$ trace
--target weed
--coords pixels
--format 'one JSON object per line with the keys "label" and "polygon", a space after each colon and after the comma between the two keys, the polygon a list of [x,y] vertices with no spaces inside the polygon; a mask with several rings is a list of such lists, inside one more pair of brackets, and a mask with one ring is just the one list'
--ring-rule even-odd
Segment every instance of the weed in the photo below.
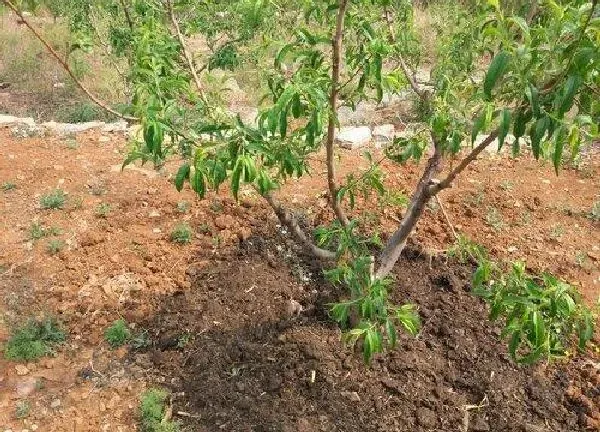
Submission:
{"label": "weed", "polygon": [[177,432],[181,429],[179,423],[168,420],[165,419],[166,406],[169,395],[167,391],[160,389],[149,389],[142,394],[140,404],[141,428],[142,432]]}
{"label": "weed", "polygon": [[587,261],[587,255],[584,251],[578,250],[575,254],[575,262],[578,266],[583,268],[585,265]]}
{"label": "weed", "polygon": [[79,196],[80,197],[76,197],[73,201],[73,209],[78,210],[83,208],[83,197]]}
{"label": "weed", "polygon": [[123,319],[119,319],[106,329],[104,336],[108,344],[113,348],[117,348],[123,345],[129,341],[131,337],[131,332],[126,321]]}
{"label": "weed", "polygon": [[192,230],[190,226],[185,223],[181,223],[176,226],[171,233],[170,237],[172,242],[180,244],[187,244],[191,243],[192,237]]}
{"label": "weed", "polygon": [[465,198],[465,202],[468,204],[472,205],[477,206],[481,205],[485,197],[485,192],[483,189],[479,189],[478,192],[470,194],[469,196]]}
{"label": "weed", "polygon": [[90,122],[96,120],[105,118],[101,109],[94,104],[86,102],[82,102],[74,105],[63,108],[57,112],[57,120],[68,123],[81,123]]}
{"label": "weed", "polygon": [[440,207],[438,201],[434,199],[432,199],[427,203],[427,207],[432,213],[436,213],[439,211]]}
{"label": "weed", "polygon": [[98,205],[95,212],[97,217],[102,218],[107,218],[109,214],[112,210],[112,206],[108,203],[103,202],[99,204]]}
{"label": "weed", "polygon": [[58,239],[52,239],[48,242],[47,246],[47,250],[49,254],[54,255],[59,253],[64,247],[64,243],[62,240]]}
{"label": "weed", "polygon": [[494,207],[488,207],[488,210],[485,219],[486,224],[491,227],[496,231],[501,231],[504,226],[504,222],[501,213]]}
{"label": "weed", "polygon": [[17,185],[13,182],[8,181],[3,183],[2,183],[1,187],[2,191],[7,192],[16,189]]}
{"label": "weed", "polygon": [[186,201],[182,201],[178,202],[176,207],[178,212],[182,213],[186,213],[189,211],[190,207],[190,203]]}
{"label": "weed", "polygon": [[505,191],[511,191],[514,187],[514,183],[508,180],[505,180],[500,183],[500,188]]}
{"label": "weed", "polygon": [[43,195],[40,199],[40,204],[43,209],[63,209],[66,201],[66,195],[61,189],[57,189],[50,193],[51,194]]}
{"label": "weed", "polygon": [[588,218],[596,222],[600,221],[600,200],[598,200],[593,204],[592,208],[588,214]]}
{"label": "weed", "polygon": [[551,239],[556,240],[560,240],[560,239],[564,234],[564,227],[560,224],[555,224],[557,225],[553,225],[550,231],[549,235]]}
{"label": "weed", "polygon": [[177,348],[181,349],[185,348],[188,345],[192,338],[191,334],[189,332],[185,332],[178,337]]}
{"label": "weed", "polygon": [[60,328],[56,320],[48,318],[39,321],[35,320],[31,320],[24,325],[14,330],[4,349],[5,358],[9,360],[26,361],[34,360],[46,355],[53,353],[53,346],[65,340],[65,334]]}
{"label": "weed", "polygon": [[29,401],[25,400],[21,400],[16,403],[15,410],[15,418],[21,420],[19,419],[24,419],[28,417],[30,413],[31,407]]}
{"label": "weed", "polygon": [[205,223],[203,223],[198,227],[198,231],[202,234],[206,235],[211,233],[212,231],[209,225]]}
{"label": "weed", "polygon": [[526,210],[522,212],[521,212],[519,216],[517,224],[520,226],[525,226],[531,224],[532,220],[532,215],[530,211]]}
{"label": "weed", "polygon": [[74,139],[68,139],[66,143],[67,148],[71,150],[76,150],[80,147],[79,146],[78,142]]}
{"label": "weed", "polygon": [[210,207],[211,210],[216,213],[220,213],[223,212],[224,208],[223,204],[218,200],[217,201],[216,199],[211,202]]}
{"label": "weed", "polygon": [[458,259],[460,263],[465,263],[470,260],[477,262],[486,257],[487,253],[484,247],[474,242],[467,237],[461,234],[458,237],[453,246],[450,247],[447,252],[448,257],[453,257]]}
{"label": "weed", "polygon": [[29,231],[29,240],[38,240],[42,238],[52,236],[56,236],[61,234],[61,229],[54,227],[45,227],[38,222],[35,222],[31,224]]}
{"label": "weed", "polygon": [[150,346],[151,342],[147,330],[142,330],[131,337],[130,342],[129,342],[132,348],[137,349],[142,349],[147,347]]}
{"label": "weed", "polygon": [[220,245],[222,241],[221,237],[217,234],[212,236],[212,244],[214,248],[218,248]]}

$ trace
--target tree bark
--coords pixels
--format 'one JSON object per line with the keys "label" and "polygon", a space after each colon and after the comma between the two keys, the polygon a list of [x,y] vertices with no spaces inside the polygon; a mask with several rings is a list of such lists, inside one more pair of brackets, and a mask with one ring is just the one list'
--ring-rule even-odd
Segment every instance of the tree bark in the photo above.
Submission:
{"label": "tree bark", "polygon": [[415,191],[405,215],[399,227],[388,242],[379,259],[380,265],[375,275],[376,279],[381,279],[385,277],[390,273],[405,247],[409,236],[412,232],[423,213],[426,205],[432,196],[429,191],[434,176],[439,170],[442,157],[441,149],[437,145],[434,154],[429,160]]}
{"label": "tree bark", "polygon": [[304,247],[306,251],[310,253],[317,258],[326,261],[334,261],[337,257],[336,253],[331,251],[320,248],[313,243],[304,232],[291,212],[286,209],[275,199],[271,192],[262,195],[272,208],[282,225],[286,226],[290,231],[295,239]]}
{"label": "tree bark", "polygon": [[339,92],[339,85],[342,55],[342,46],[344,30],[344,22],[348,4],[348,0],[340,0],[336,22],[336,28],[332,43],[332,62],[331,91],[329,101],[329,120],[328,124],[326,145],[327,165],[327,179],[331,205],[338,220],[344,226],[348,225],[348,220],[342,207],[337,198],[338,190],[336,182],[334,159],[334,146],[337,118],[337,104]]}

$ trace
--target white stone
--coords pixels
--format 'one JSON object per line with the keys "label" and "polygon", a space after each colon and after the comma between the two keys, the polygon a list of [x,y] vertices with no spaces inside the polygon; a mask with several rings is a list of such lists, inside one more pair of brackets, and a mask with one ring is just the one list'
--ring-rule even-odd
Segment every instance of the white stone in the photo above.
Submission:
{"label": "white stone", "polygon": [[372,137],[371,130],[368,126],[360,126],[358,127],[345,127],[341,128],[338,132],[335,140],[340,146],[340,147],[352,150],[363,147],[369,143]]}
{"label": "white stone", "polygon": [[5,125],[9,126],[14,125],[22,125],[22,124],[30,126],[34,126],[35,122],[33,118],[29,117],[25,118],[21,118],[13,116],[8,115],[0,114],[0,125]]}
{"label": "white stone", "polygon": [[393,124],[385,124],[383,125],[379,125],[374,127],[372,135],[374,140],[376,144],[386,144],[392,142],[396,134],[395,127]]}
{"label": "white stone", "polygon": [[105,124],[101,129],[102,132],[106,133],[119,132],[123,132],[127,131],[128,127],[128,126],[127,122],[123,121],[117,121],[119,122],[109,123]]}

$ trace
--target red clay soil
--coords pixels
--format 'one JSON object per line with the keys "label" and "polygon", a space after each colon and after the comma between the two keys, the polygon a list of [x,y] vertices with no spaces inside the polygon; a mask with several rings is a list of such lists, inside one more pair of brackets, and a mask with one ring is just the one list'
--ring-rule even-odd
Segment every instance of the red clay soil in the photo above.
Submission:
{"label": "red clay soil", "polygon": [[[188,188],[177,194],[170,180],[178,165],[170,162],[161,173],[138,167],[119,171],[128,146],[122,137],[92,133],[71,138],[13,138],[8,130],[0,130],[0,184],[14,183],[17,189],[0,191],[0,345],[7,341],[12,328],[32,316],[56,315],[68,333],[67,342],[57,348],[56,356],[23,365],[0,359],[0,430],[77,431],[136,431],[139,395],[149,385],[169,386],[177,393],[173,415],[194,430],[461,431],[468,411],[469,431],[563,431],[598,430],[599,390],[597,353],[575,359],[571,364],[518,368],[508,359],[496,327],[487,322],[484,304],[469,294],[470,269],[426,258],[447,248],[455,241],[439,207],[430,205],[413,238],[424,255],[406,254],[397,268],[396,302],[417,302],[425,325],[418,339],[403,337],[399,348],[375,360],[371,368],[363,366],[360,356],[340,347],[340,332],[326,316],[326,305],[340,295],[320,279],[320,271],[297,256],[296,249],[277,232],[275,217],[250,189],[243,189],[239,205],[229,198],[227,189],[200,202]],[[534,271],[549,270],[577,286],[591,305],[599,296],[600,227],[588,216],[600,196],[598,157],[585,158],[583,167],[554,175],[551,167],[529,159],[487,156],[476,163],[441,200],[457,230],[486,246],[497,259],[525,259]],[[318,159],[312,176],[286,185],[279,197],[295,210],[313,209],[302,214],[310,227],[330,219]],[[152,346],[146,351],[111,350],[104,340],[105,328],[123,315],[138,335],[146,330]],[[383,225],[383,237],[394,228],[403,210],[399,207],[383,213],[376,201],[359,202],[357,211],[367,209],[364,226]],[[388,186],[409,193],[418,175],[418,166],[386,166]],[[57,188],[68,193],[64,210],[43,210],[39,204],[41,196]],[[189,246],[171,243],[170,231],[181,222],[189,223],[195,233]],[[364,164],[359,153],[341,152],[340,173]],[[33,224],[60,230],[56,235],[33,241],[29,236]],[[16,404],[27,400],[31,408],[27,419],[15,417]],[[299,316],[288,317],[291,298],[305,307]],[[48,252],[48,242],[60,239],[64,248],[54,256]],[[99,213],[101,203],[111,205],[105,217]]]}

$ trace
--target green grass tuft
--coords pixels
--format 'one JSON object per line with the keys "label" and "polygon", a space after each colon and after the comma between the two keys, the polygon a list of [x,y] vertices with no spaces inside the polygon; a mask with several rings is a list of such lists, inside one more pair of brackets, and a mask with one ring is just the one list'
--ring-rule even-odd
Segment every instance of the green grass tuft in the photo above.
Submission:
{"label": "green grass tuft", "polygon": [[191,227],[187,224],[183,223],[176,226],[171,233],[171,241],[175,243],[182,244],[186,244],[191,243],[192,239],[192,235],[193,233]]}
{"label": "green grass tuft", "polygon": [[131,332],[126,321],[123,319],[119,319],[113,323],[110,327],[106,329],[105,334],[105,339],[109,345],[113,348],[117,348],[123,345],[129,341],[131,337]]}
{"label": "green grass tuft", "polygon": [[51,194],[43,195],[40,199],[40,203],[43,209],[63,209],[66,201],[66,196],[64,192],[60,189],[55,189]]}
{"label": "green grass tuft", "polygon": [[167,420],[163,421],[165,415],[167,399],[169,395],[165,390],[159,389],[149,389],[142,394],[140,405],[141,425],[141,430],[144,432],[176,432],[180,431],[180,427],[179,423]]}
{"label": "green grass tuft", "polygon": [[20,361],[29,361],[38,359],[46,355],[53,353],[53,346],[58,343],[62,342],[65,338],[65,334],[60,328],[56,320],[51,318],[46,318],[42,320],[31,320],[23,326],[16,329],[11,336],[4,349],[4,355],[6,359]]}

